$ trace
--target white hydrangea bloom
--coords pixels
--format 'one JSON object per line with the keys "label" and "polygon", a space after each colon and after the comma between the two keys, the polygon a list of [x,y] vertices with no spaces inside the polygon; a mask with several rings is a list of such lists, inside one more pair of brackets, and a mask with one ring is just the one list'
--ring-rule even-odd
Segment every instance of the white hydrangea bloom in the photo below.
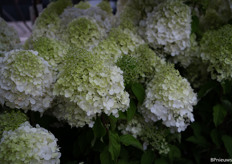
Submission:
{"label": "white hydrangea bloom", "polygon": [[54,107],[53,115],[59,120],[63,120],[67,122],[71,127],[84,127],[87,123],[89,127],[93,127],[94,123],[94,121],[95,115],[88,116],[85,111],[84,111],[75,103],[69,101],[68,99],[64,98],[60,98],[57,103],[58,105]]}
{"label": "white hydrangea bloom", "polygon": [[0,59],[0,70],[1,74],[0,79],[0,101],[2,105],[4,104],[12,108],[20,108],[26,111],[29,110],[38,111],[42,113],[48,108],[50,107],[50,104],[53,98],[51,88],[53,81],[53,76],[49,66],[47,62],[42,58],[38,56],[38,52],[30,50],[13,50],[4,54],[6,55]]}
{"label": "white hydrangea bloom", "polygon": [[147,121],[151,121],[155,122],[162,119],[162,123],[168,127],[170,127],[173,131],[177,130],[179,132],[185,130],[189,123],[194,121],[193,115],[192,113],[193,109],[193,105],[196,105],[197,101],[196,95],[193,91],[188,81],[180,76],[178,71],[173,68],[172,65],[165,65],[163,69],[156,73],[154,77],[147,85],[146,93],[146,97],[143,105],[140,111],[143,115]]}
{"label": "white hydrangea bloom", "polygon": [[66,58],[63,66],[60,70],[60,73],[54,87],[54,95],[63,96],[67,98],[72,102],[76,103],[82,110],[86,112],[88,116],[91,116],[103,112],[108,115],[112,114],[116,117],[118,117],[118,111],[124,111],[128,108],[129,104],[129,94],[123,90],[125,89],[123,80],[122,71],[118,67],[108,64],[101,59],[97,54],[93,54],[88,52],[84,50],[72,50]]}
{"label": "white hydrangea bloom", "polygon": [[130,134],[136,138],[137,138],[141,135],[142,129],[142,125],[137,119],[133,119],[125,125],[124,124],[120,124],[118,127],[118,131],[119,129],[122,133],[122,134],[126,135],[124,134]]}
{"label": "white hydrangea bloom", "polygon": [[57,145],[57,140],[53,134],[45,129],[40,127],[41,126],[37,125],[36,128],[32,127],[29,123],[30,122],[24,122],[20,127],[13,131],[5,131],[3,134],[0,144],[0,163],[5,164],[10,164],[8,163],[17,164],[59,164],[60,162],[59,157],[60,159],[61,153],[59,152],[59,148]]}
{"label": "white hydrangea bloom", "polygon": [[151,46],[155,48],[164,47],[164,51],[171,54],[173,56],[178,55],[184,50],[190,46],[191,23],[191,11],[189,7],[179,0],[168,0],[162,3],[161,3],[156,7],[154,7],[153,11],[147,15],[147,19],[141,21],[140,24],[141,28],[140,32]]}
{"label": "white hydrangea bloom", "polygon": [[20,41],[19,37],[17,33],[12,27],[8,26],[8,25],[0,16],[0,52],[3,51],[9,51],[15,48],[17,48],[20,42]]}

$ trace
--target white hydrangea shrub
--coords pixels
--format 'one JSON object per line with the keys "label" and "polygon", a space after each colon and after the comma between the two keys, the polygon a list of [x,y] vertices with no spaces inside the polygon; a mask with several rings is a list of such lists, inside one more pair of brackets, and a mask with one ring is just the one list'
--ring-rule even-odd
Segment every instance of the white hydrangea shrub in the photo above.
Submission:
{"label": "white hydrangea shrub", "polygon": [[146,19],[140,21],[140,33],[153,48],[161,48],[163,47],[165,52],[173,56],[178,55],[184,50],[190,46],[191,23],[191,10],[189,7],[179,0],[167,0],[155,7],[152,12],[148,14]]}
{"label": "white hydrangea shrub", "polygon": [[143,105],[140,110],[144,117],[146,121],[150,121],[155,122],[162,119],[162,122],[165,126],[170,127],[171,130],[180,132],[185,130],[189,124],[189,123],[194,121],[193,113],[193,105],[196,105],[197,101],[196,95],[190,85],[188,81],[180,76],[178,71],[173,68],[172,65],[165,65],[160,71],[156,73],[154,77],[147,85],[146,92],[146,96]]}
{"label": "white hydrangea shrub", "polygon": [[59,164],[60,162],[59,158],[61,157],[61,153],[59,152],[59,148],[57,144],[57,140],[53,134],[45,129],[40,127],[39,125],[36,125],[36,128],[32,127],[29,123],[30,122],[26,122],[22,124],[21,123],[20,127],[13,131],[12,130],[8,131],[4,131],[3,135],[0,142],[0,163],[3,164],[11,164],[9,163],[16,164]]}
{"label": "white hydrangea shrub", "polygon": [[30,50],[12,50],[12,51],[5,53],[4,57],[0,58],[0,70],[1,74],[0,79],[0,103],[9,107],[13,109],[13,108],[22,109],[26,111],[30,110],[34,111],[38,111],[42,113],[48,108],[49,108],[53,99],[52,90],[51,90],[53,82],[53,77],[51,69],[47,61],[42,58],[38,56],[38,52]]}

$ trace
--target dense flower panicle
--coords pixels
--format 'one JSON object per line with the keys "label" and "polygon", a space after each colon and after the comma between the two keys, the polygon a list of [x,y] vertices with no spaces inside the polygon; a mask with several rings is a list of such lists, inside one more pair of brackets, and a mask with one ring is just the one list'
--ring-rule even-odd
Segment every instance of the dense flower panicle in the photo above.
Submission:
{"label": "dense flower panicle", "polygon": [[33,41],[32,44],[32,49],[38,52],[39,57],[40,56],[50,64],[54,70],[56,70],[58,65],[63,61],[65,55],[66,55],[69,48],[69,45],[65,44],[66,43],[50,38],[44,37],[40,37]]}
{"label": "dense flower panicle", "polygon": [[106,1],[104,0],[100,2],[97,6],[104,11],[105,11],[109,14],[114,14],[112,13],[113,11],[110,5],[109,1]]}
{"label": "dense flower panicle", "polygon": [[0,140],[4,131],[14,130],[18,128],[20,125],[28,120],[27,116],[23,113],[17,110],[18,111],[13,110],[9,111],[5,111],[2,113],[0,113]]}
{"label": "dense flower panicle", "polygon": [[165,61],[157,56],[155,52],[149,48],[146,44],[138,46],[133,52],[132,52],[119,58],[117,62],[117,66],[118,66],[122,69],[123,73],[124,80],[127,85],[130,82],[141,82],[148,81],[152,79],[157,69],[157,72],[164,63],[165,65]]}
{"label": "dense flower panicle", "polygon": [[34,25],[33,28],[32,36],[31,37],[33,40],[39,37],[43,36],[51,38],[57,38],[57,34],[59,34],[60,24],[60,20],[59,16],[63,11],[63,10],[69,6],[73,5],[72,4],[71,0],[58,0],[58,1],[50,3],[43,11],[36,20]]}
{"label": "dense flower panicle", "polygon": [[127,123],[122,123],[118,126],[118,130],[121,131],[122,134],[129,134],[133,136],[142,142],[143,142],[143,147],[145,151],[149,146],[151,149],[156,150],[160,153],[158,154],[167,154],[169,151],[169,146],[167,142],[167,135],[168,129],[164,127],[161,126],[161,127],[156,124],[145,122],[144,118],[137,116]]}
{"label": "dense flower panicle", "polygon": [[116,63],[120,56],[126,55],[134,51],[137,46],[144,44],[144,42],[142,38],[141,38],[130,30],[128,29],[115,28],[111,30],[107,38],[101,42],[100,42],[98,46],[93,49],[93,51],[101,56],[103,56],[107,58],[111,58],[112,61]]}
{"label": "dense flower panicle", "polygon": [[90,126],[88,127],[93,127],[94,123],[94,121],[95,115],[88,116],[86,112],[81,109],[76,103],[71,102],[67,99],[66,98],[62,98],[62,100],[58,98],[57,106],[54,107],[53,114],[58,120],[63,121],[63,120],[67,122],[71,127],[82,127],[86,125]]}
{"label": "dense flower panicle", "polygon": [[190,39],[190,47],[187,48],[178,55],[173,57],[172,60],[175,63],[179,63],[185,68],[187,68],[190,64],[198,62],[198,61],[200,57],[200,47],[197,42],[196,40],[196,36],[195,34],[191,34]]}
{"label": "dense flower panicle", "polygon": [[88,50],[92,49],[93,47],[97,46],[98,42],[103,39],[106,35],[105,31],[99,26],[95,20],[87,17],[80,17],[76,19],[75,19],[71,22],[68,25],[66,31],[65,29],[66,34],[64,35],[63,36],[65,41],[71,45],[80,48],[84,48]]}
{"label": "dense flower panicle", "polygon": [[171,130],[181,132],[179,131],[184,131],[190,122],[194,121],[193,115],[192,113],[193,109],[193,105],[196,105],[197,101],[196,95],[193,91],[188,81],[180,76],[178,71],[174,69],[173,65],[164,65],[160,71],[156,73],[153,79],[147,84],[146,93],[146,97],[143,105],[140,110],[143,115],[147,121],[151,121],[155,122],[161,120],[164,125],[171,128]]}
{"label": "dense flower panicle", "polygon": [[203,37],[200,43],[201,49],[201,57],[203,61],[209,64],[208,69],[208,70],[211,74],[212,79],[216,79],[220,82],[227,79],[232,79],[232,54],[232,25],[225,25],[218,30],[214,30],[204,33]]}
{"label": "dense flower panicle", "polygon": [[184,50],[190,46],[191,23],[191,11],[189,7],[179,0],[168,0],[162,3],[161,3],[156,7],[154,7],[153,12],[149,13],[146,19],[141,21],[140,24],[141,28],[140,33],[152,47],[157,48],[161,48],[163,47],[165,52],[170,54],[173,56],[178,55]]}
{"label": "dense flower panicle", "polygon": [[82,9],[84,10],[87,9],[91,7],[90,3],[87,1],[81,1],[73,7],[77,8]]}
{"label": "dense flower panicle", "polygon": [[131,121],[126,124],[126,125],[122,123],[118,126],[118,130],[122,132],[121,133],[125,135],[126,134],[130,134],[136,138],[137,138],[142,135],[142,124],[136,119],[132,119]]}
{"label": "dense flower panicle", "polygon": [[9,52],[5,53],[5,56],[1,58],[0,63],[0,70],[1,74],[0,79],[0,101],[2,105],[4,104],[12,108],[21,108],[26,111],[29,110],[38,111],[42,113],[48,108],[50,107],[50,104],[53,98],[51,88],[52,83],[54,82],[52,72],[50,67],[48,63],[42,58],[38,56],[38,52],[30,50],[14,50]]}
{"label": "dense flower panicle", "polygon": [[83,49],[83,50],[72,49],[66,57],[64,61],[63,67],[61,68],[59,76],[54,88],[54,94],[56,95],[63,96],[67,98],[72,102],[76,103],[82,110],[86,112],[88,116],[91,116],[103,112],[108,115],[112,114],[118,118],[118,111],[124,111],[128,108],[129,104],[129,94],[124,91],[124,83],[122,75],[122,71],[117,67],[109,64],[103,60],[96,54],[88,52]]}
{"label": "dense flower panicle", "polygon": [[37,164],[59,164],[60,162],[59,157],[60,159],[61,153],[60,155],[59,149],[57,145],[57,140],[52,133],[48,132],[46,129],[39,127],[39,125],[38,124],[36,128],[34,128],[28,122],[23,123],[20,127],[13,131],[12,130],[4,132],[0,144],[0,163],[3,164],[10,164],[8,163],[17,164],[32,164],[30,163]]}
{"label": "dense flower panicle", "polygon": [[13,49],[18,47],[18,45],[20,42],[19,36],[18,35],[16,31],[11,27],[0,17],[0,52],[3,51],[9,51]]}
{"label": "dense flower panicle", "polygon": [[61,19],[61,28],[65,28],[72,20],[77,19],[80,17],[87,17],[95,20],[96,23],[97,21],[98,26],[99,26],[106,31],[104,32],[109,32],[113,24],[113,18],[112,14],[108,14],[107,12],[103,10],[99,7],[95,6],[97,7],[92,7],[85,9],[78,8],[76,7],[70,7],[65,9],[63,13],[62,13],[60,17]]}

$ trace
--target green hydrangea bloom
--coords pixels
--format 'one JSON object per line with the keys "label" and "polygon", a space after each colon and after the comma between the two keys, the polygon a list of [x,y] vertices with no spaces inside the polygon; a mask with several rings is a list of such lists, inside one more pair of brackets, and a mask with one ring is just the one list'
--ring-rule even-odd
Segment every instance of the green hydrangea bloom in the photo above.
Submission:
{"label": "green hydrangea bloom", "polygon": [[151,80],[156,70],[158,70],[161,65],[165,63],[165,61],[160,58],[156,55],[154,51],[153,51],[146,45],[140,45],[132,52],[130,54],[124,55],[117,61],[117,66],[118,66],[122,69],[123,73],[123,76],[126,84],[129,84],[129,82],[144,82],[146,78],[147,81]]}
{"label": "green hydrangea bloom", "polygon": [[6,55],[0,60],[0,70],[2,73],[0,77],[0,101],[2,105],[4,104],[12,109],[16,108],[20,108],[25,110],[25,111],[29,110],[38,111],[42,113],[49,107],[51,102],[53,98],[52,94],[51,87],[54,81],[51,69],[47,62],[42,58],[38,56],[38,52],[30,50],[14,50],[4,54]]}
{"label": "green hydrangea bloom", "polygon": [[72,49],[65,58],[63,66],[60,70],[60,73],[54,87],[54,94],[56,95],[63,96],[67,98],[72,102],[76,103],[82,110],[86,112],[88,116],[96,115],[95,114],[104,112],[108,115],[112,114],[118,118],[118,111],[124,111],[128,108],[129,104],[129,97],[128,93],[124,91],[124,86],[123,82],[122,71],[117,67],[110,64],[101,59],[101,57],[96,54],[87,52],[88,51],[82,50]]}
{"label": "green hydrangea bloom", "polygon": [[118,62],[117,61],[122,55],[126,55],[134,51],[137,46],[144,44],[144,41],[137,35],[128,29],[115,28],[114,30],[113,28],[106,39],[99,43],[99,45],[93,49],[94,52],[101,55],[101,56],[105,56],[107,58],[112,58],[110,59],[114,62]]}
{"label": "green hydrangea bloom", "polygon": [[204,33],[203,37],[200,43],[201,49],[201,57],[203,61],[209,64],[208,69],[208,70],[211,74],[212,79],[216,79],[220,82],[227,79],[231,79],[232,77],[232,54],[232,25],[225,25],[218,30],[214,30]]}
{"label": "green hydrangea bloom", "polygon": [[58,0],[58,1],[50,3],[47,7],[47,8],[43,10],[43,11],[36,20],[33,28],[32,39],[43,36],[54,38],[56,38],[58,33],[59,33],[60,24],[60,20],[59,16],[63,11],[66,7],[71,6],[72,4],[71,0]]}
{"label": "green hydrangea bloom", "polygon": [[0,138],[1,138],[4,131],[14,130],[18,128],[20,125],[28,120],[27,116],[23,113],[19,111],[12,110],[10,111],[5,111],[2,113],[0,113]]}
{"label": "green hydrangea bloom", "polygon": [[112,14],[112,9],[109,2],[110,1],[106,1],[104,0],[100,2],[97,6],[98,7],[104,11],[105,11],[109,14]]}
{"label": "green hydrangea bloom", "polygon": [[13,49],[18,47],[18,45],[20,42],[19,36],[18,35],[16,31],[11,27],[0,17],[0,52],[3,51],[9,51]]}
{"label": "green hydrangea bloom", "polygon": [[67,28],[66,31],[67,34],[65,35],[64,36],[68,43],[76,47],[90,49],[96,46],[100,40],[104,38],[105,36],[106,35],[104,30],[100,28],[95,20],[90,18],[85,17],[82,17],[78,18],[73,20],[73,21],[69,23]]}
{"label": "green hydrangea bloom", "polygon": [[88,116],[86,112],[81,109],[77,104],[69,101],[69,99],[63,98],[58,98],[57,103],[58,105],[55,106],[53,112],[53,114],[58,120],[67,122],[71,127],[84,127],[87,123],[89,127],[93,127],[95,115]]}
{"label": "green hydrangea bloom", "polygon": [[57,140],[52,133],[48,132],[46,129],[42,128],[38,125],[34,129],[28,122],[23,123],[20,127],[13,131],[5,131],[2,138],[0,142],[0,163],[3,164],[10,164],[8,163],[17,164],[32,164],[30,163],[37,164],[59,164],[60,162],[59,157],[60,159],[61,153],[60,155],[59,149],[57,145]]}
{"label": "green hydrangea bloom", "polygon": [[57,66],[64,60],[64,56],[66,55],[69,48],[70,47],[66,44],[60,41],[53,39],[45,37],[40,37],[38,38],[32,42],[33,50],[37,51],[39,53],[38,55],[40,56],[48,62],[53,68],[53,69],[57,69]]}
{"label": "green hydrangea bloom", "polygon": [[174,69],[173,65],[168,64],[163,66],[159,71],[157,71],[155,75],[151,81],[147,85],[146,91],[146,95],[143,106],[141,108],[141,112],[147,121],[154,122],[161,120],[164,125],[171,128],[172,131],[184,131],[190,122],[194,121],[193,114],[192,115],[193,109],[193,105],[196,105],[197,101],[196,95],[191,87],[189,83],[186,79],[181,77],[178,71]]}
{"label": "green hydrangea bloom", "polygon": [[90,3],[87,1],[80,1],[79,3],[74,6],[75,7],[81,9],[87,9],[91,7]]}

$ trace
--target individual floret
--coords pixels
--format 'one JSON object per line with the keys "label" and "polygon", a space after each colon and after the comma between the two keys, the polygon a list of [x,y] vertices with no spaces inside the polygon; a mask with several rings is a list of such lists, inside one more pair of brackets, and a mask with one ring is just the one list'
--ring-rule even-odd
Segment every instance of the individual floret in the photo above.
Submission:
{"label": "individual floret", "polygon": [[14,50],[5,54],[5,56],[1,59],[0,64],[0,70],[1,74],[0,79],[0,101],[2,105],[4,104],[12,109],[15,108],[26,110],[38,111],[42,113],[49,107],[53,98],[51,88],[54,81],[51,69],[48,63],[42,58],[38,56],[38,52],[30,50]]}
{"label": "individual floret", "polygon": [[0,17],[0,52],[3,51],[9,51],[15,48],[17,48],[20,42],[19,36],[18,35],[16,31],[11,27]]}
{"label": "individual floret", "polygon": [[58,104],[54,107],[53,114],[57,119],[61,121],[65,121],[72,127],[82,127],[86,125],[88,125],[88,126],[93,128],[95,115],[88,116],[86,112],[81,109],[77,104],[69,101],[68,99],[64,98],[58,98],[57,103]]}
{"label": "individual floret", "polygon": [[45,129],[40,127],[41,126],[37,125],[36,128],[32,127],[28,122],[23,123],[20,127],[13,131],[12,130],[4,132],[0,144],[0,163],[3,164],[10,164],[8,163],[17,164],[59,164],[60,162],[59,157],[60,159],[61,153],[59,152],[59,148],[57,144],[57,140],[53,134]]}
{"label": "individual floret", "polygon": [[212,73],[211,74],[212,79],[216,79],[220,82],[227,79],[231,79],[232,77],[232,29],[232,25],[226,25],[219,29],[220,30],[215,30],[209,31],[204,34],[202,39],[200,43],[201,49],[201,57],[203,61],[209,64],[208,68],[208,72]]}
{"label": "individual floret", "polygon": [[165,52],[173,56],[178,55],[184,50],[190,46],[191,23],[191,11],[189,7],[179,0],[168,0],[162,3],[155,7],[151,13],[148,13],[147,19],[145,21],[141,21],[140,24],[142,29],[145,28],[144,34],[142,31],[140,32],[144,37],[149,44],[154,48],[164,48]]}
{"label": "individual floret", "polygon": [[146,92],[146,96],[143,105],[140,110],[147,122],[148,121],[155,122],[162,119],[162,122],[165,126],[170,127],[172,131],[176,131],[180,132],[185,130],[189,124],[189,123],[194,121],[193,114],[192,115],[193,109],[193,105],[196,105],[197,101],[196,95],[190,85],[188,81],[180,76],[178,71],[174,69],[173,65],[168,64],[163,66],[163,67],[160,71],[156,73],[154,77],[147,85]]}
{"label": "individual floret", "polygon": [[108,64],[97,55],[83,50],[72,49],[65,58],[63,66],[60,70],[59,76],[54,88],[54,94],[56,95],[63,96],[67,98],[72,102],[76,103],[82,110],[86,112],[88,116],[94,115],[98,113],[104,113],[108,115],[112,114],[118,118],[118,111],[124,111],[128,108],[129,104],[129,97],[128,93],[124,91],[124,83],[122,75],[122,71],[117,67],[110,64]]}
{"label": "individual floret", "polygon": [[12,111],[4,111],[4,112],[0,114],[0,140],[4,131],[14,130],[18,128],[20,125],[28,120],[27,116],[23,113],[17,110],[18,111],[14,110],[10,110]]}

